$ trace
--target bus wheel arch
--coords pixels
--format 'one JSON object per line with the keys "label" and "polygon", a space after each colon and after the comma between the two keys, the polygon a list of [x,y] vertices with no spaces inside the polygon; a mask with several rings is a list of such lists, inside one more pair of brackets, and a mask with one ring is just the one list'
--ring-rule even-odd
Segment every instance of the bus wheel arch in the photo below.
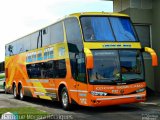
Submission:
{"label": "bus wheel arch", "polygon": [[59,88],[58,89],[58,98],[61,103],[61,92],[64,87],[67,87],[63,84],[60,84]]}
{"label": "bus wheel arch", "polygon": [[[67,110],[71,110],[71,102],[69,94],[67,88],[64,84],[61,84],[58,89],[59,102],[60,101],[61,102],[63,109]],[[65,106],[63,101],[64,95],[64,93],[67,98],[67,102],[68,102]]]}

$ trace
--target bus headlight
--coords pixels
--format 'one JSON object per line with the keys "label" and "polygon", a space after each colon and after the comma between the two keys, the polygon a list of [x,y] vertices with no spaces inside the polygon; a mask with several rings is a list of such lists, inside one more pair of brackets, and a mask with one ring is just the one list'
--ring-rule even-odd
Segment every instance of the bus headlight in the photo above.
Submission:
{"label": "bus headlight", "polygon": [[147,89],[144,88],[140,88],[142,89],[136,90],[137,93],[143,92]]}
{"label": "bus headlight", "polygon": [[107,96],[108,93],[104,92],[91,91],[91,94],[94,96]]}

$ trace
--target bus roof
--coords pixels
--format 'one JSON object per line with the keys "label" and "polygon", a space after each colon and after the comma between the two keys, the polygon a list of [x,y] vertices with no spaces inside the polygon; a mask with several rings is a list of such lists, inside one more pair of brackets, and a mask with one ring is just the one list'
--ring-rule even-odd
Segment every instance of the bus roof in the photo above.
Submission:
{"label": "bus roof", "polygon": [[86,16],[91,15],[98,15],[96,16],[100,15],[111,16],[124,17],[130,17],[128,15],[119,13],[109,12],[105,12],[101,11],[103,12],[83,12],[70,14],[69,16],[77,16],[78,17],[84,15]]}
{"label": "bus roof", "polygon": [[101,11],[103,12],[83,12],[73,13],[59,19],[55,22],[44,27],[42,27],[42,28],[32,32],[28,34],[17,39],[12,41],[12,42],[7,43],[6,45],[8,45],[25,37],[39,31],[46,28],[47,27],[48,27],[61,21],[69,17],[73,17],[88,16],[93,15],[97,16],[95,15],[99,16],[103,15],[107,16],[111,16],[124,17],[130,17],[128,15],[119,13],[111,12],[105,12]]}

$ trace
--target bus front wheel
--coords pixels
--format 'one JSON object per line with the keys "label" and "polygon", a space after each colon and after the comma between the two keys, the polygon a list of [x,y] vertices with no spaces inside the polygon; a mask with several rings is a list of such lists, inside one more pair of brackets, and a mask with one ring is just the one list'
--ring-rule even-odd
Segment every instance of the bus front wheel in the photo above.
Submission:
{"label": "bus front wheel", "polygon": [[71,104],[69,102],[69,97],[68,92],[66,88],[67,87],[64,87],[61,92],[61,101],[63,109],[67,110],[71,110]]}

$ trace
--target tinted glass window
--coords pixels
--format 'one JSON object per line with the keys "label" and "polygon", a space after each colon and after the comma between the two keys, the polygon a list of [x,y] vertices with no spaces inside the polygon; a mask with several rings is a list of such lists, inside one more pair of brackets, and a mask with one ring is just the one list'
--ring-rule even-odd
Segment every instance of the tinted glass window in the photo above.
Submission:
{"label": "tinted glass window", "polygon": [[41,46],[46,46],[50,44],[50,30],[48,26],[47,28],[43,29],[42,32],[42,39],[43,39],[42,43],[43,45]]}
{"label": "tinted glass window", "polygon": [[90,70],[89,72],[90,82],[96,83],[94,82],[101,83],[111,83],[115,81],[120,80],[120,71],[119,62],[118,51],[108,50],[94,50],[92,51],[94,58],[94,69]]}
{"label": "tinted glass window", "polygon": [[30,50],[31,49],[31,45],[30,40],[31,42],[30,37],[31,36],[27,36],[20,39],[20,41],[21,51],[25,52]]}
{"label": "tinted glass window", "polygon": [[37,59],[38,61],[43,60],[42,55],[42,50],[40,50],[39,52],[38,50]]}
{"label": "tinted glass window", "polygon": [[56,43],[63,42],[64,41],[64,37],[63,26],[62,22],[58,22],[60,23],[55,24],[50,27],[51,41],[51,43]]}
{"label": "tinted glass window", "polygon": [[41,79],[46,78],[64,78],[66,75],[66,65],[65,60],[54,60],[56,61],[51,60],[51,61],[39,63],[32,64],[28,64],[27,66],[27,70],[29,78],[33,79],[37,79],[38,78],[40,79],[43,78]]}
{"label": "tinted glass window", "polygon": [[36,32],[30,35],[31,43],[31,50],[34,49],[38,48],[37,47],[37,42],[38,44],[39,42],[38,47],[41,47],[41,35],[40,31],[38,32]]}
{"label": "tinted glass window", "polygon": [[116,36],[116,40],[119,41],[137,41],[137,40],[132,24],[128,18],[113,17],[110,17],[111,24],[115,35]]}
{"label": "tinted glass window", "polygon": [[6,55],[10,56],[14,55],[18,53],[17,48],[17,41],[15,41],[11,43],[6,46]]}
{"label": "tinted glass window", "polygon": [[77,70],[78,68],[77,74],[78,72],[77,76],[77,80],[81,82],[86,82],[86,70],[85,59],[84,55],[79,54],[79,57],[81,58],[77,59]]}
{"label": "tinted glass window", "polygon": [[140,52],[141,51],[133,50],[121,50],[120,52],[119,50],[120,58],[120,62],[122,74],[122,80],[125,81],[136,81],[134,80],[138,79],[136,80],[141,79],[139,80],[143,79],[144,79],[143,72],[142,56]]}
{"label": "tinted glass window", "polygon": [[[76,49],[80,51],[82,50],[82,39],[81,35],[80,28],[78,21],[76,18],[71,18],[67,19],[64,21],[66,30],[66,34],[68,43],[70,45],[69,47],[70,51],[72,49]],[[73,47],[75,48],[72,48]]]}
{"label": "tinted glass window", "polygon": [[[81,69],[78,70],[78,68],[82,68],[83,67],[82,64],[77,64],[77,61],[75,56],[79,54],[82,51],[83,47],[81,32],[79,23],[77,19],[78,18],[69,18],[64,21],[65,25],[66,33],[68,44],[69,53],[70,59],[71,69],[72,75],[75,80],[78,80],[82,82],[86,82],[85,81],[84,77],[85,78],[81,73],[82,73]],[[78,73],[79,71],[79,75]]]}
{"label": "tinted glass window", "polygon": [[82,17],[81,20],[82,27],[85,41],[115,41],[111,28],[109,21],[107,17]]}

